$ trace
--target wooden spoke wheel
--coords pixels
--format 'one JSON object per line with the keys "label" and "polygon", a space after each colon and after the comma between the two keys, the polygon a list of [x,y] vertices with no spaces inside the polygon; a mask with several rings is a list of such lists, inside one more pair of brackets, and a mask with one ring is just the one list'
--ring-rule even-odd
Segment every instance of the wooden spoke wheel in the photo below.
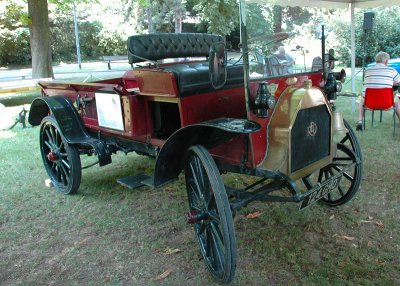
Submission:
{"label": "wooden spoke wheel", "polygon": [[331,206],[338,206],[346,203],[353,198],[358,191],[362,177],[362,157],[361,148],[354,132],[349,124],[344,120],[345,125],[348,130],[346,134],[337,145],[337,150],[335,155],[331,164],[302,179],[305,186],[309,189],[313,188],[317,183],[321,183],[325,180],[343,171],[343,174],[336,188],[329,193],[324,197],[320,199],[321,202]]}
{"label": "wooden spoke wheel", "polygon": [[75,146],[67,143],[64,137],[61,133],[60,129],[54,117],[52,116],[47,116],[42,120],[40,132],[40,148],[42,157],[46,171],[56,189],[64,194],[71,194],[76,192],[79,187],[81,179],[81,163],[78,150]]}
{"label": "wooden spoke wheel", "polygon": [[192,147],[188,150],[185,168],[185,175],[190,211],[186,216],[187,222],[193,224],[199,247],[205,263],[207,267],[217,282],[224,284],[231,282],[235,274],[236,262],[236,247],[233,220],[229,202],[221,176],[215,163],[208,151],[203,146],[197,145]]}

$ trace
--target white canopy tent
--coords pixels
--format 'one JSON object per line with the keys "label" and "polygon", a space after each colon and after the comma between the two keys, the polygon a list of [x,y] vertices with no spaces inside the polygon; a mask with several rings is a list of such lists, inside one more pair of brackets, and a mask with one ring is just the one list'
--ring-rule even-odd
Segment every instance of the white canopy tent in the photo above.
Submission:
{"label": "white canopy tent", "polygon": [[353,76],[355,73],[355,30],[354,9],[357,8],[390,7],[391,6],[400,5],[400,0],[271,0],[267,1],[263,0],[256,0],[255,2],[265,2],[282,6],[287,6],[312,7],[329,8],[346,9],[350,9],[351,19],[351,63],[352,85],[352,92],[355,92],[355,77]]}

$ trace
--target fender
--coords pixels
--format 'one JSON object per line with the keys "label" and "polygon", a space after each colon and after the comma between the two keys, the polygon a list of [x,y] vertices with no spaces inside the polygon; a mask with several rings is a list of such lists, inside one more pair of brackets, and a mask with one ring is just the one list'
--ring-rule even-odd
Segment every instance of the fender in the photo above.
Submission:
{"label": "fender", "polygon": [[161,149],[156,162],[154,174],[154,187],[158,187],[171,181],[176,179],[182,170],[184,165],[185,155],[187,150],[190,146],[199,144],[208,149],[214,147],[227,141],[239,134],[247,134],[259,131],[261,127],[258,123],[244,119],[221,118],[204,122],[198,124],[190,125],[180,129],[170,136]]}
{"label": "fender", "polygon": [[65,96],[53,96],[49,97],[40,97],[33,100],[29,114],[28,121],[32,126],[36,126],[40,124],[43,118],[51,113],[55,118],[63,136],[69,144],[79,144],[88,145],[92,147],[97,155],[99,160],[99,165],[102,166],[111,163],[111,155],[105,143],[98,139],[91,137],[86,131],[84,127],[79,114],[71,102]]}

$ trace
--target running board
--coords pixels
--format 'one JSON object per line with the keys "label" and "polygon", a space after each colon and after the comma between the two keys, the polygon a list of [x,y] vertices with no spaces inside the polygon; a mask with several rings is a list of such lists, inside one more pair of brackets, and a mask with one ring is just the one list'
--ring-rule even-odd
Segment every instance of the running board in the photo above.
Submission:
{"label": "running board", "polygon": [[130,189],[134,189],[138,188],[142,186],[147,186],[152,187],[154,186],[154,182],[153,177],[151,177],[143,173],[138,174],[118,179],[117,180],[118,183]]}

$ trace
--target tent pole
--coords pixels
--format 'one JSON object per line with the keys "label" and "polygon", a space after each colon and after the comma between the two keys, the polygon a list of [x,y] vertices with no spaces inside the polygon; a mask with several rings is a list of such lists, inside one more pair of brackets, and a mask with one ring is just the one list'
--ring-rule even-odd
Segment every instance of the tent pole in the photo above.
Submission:
{"label": "tent pole", "polygon": [[[355,23],[354,4],[350,3],[351,25],[351,76],[352,74],[351,81],[351,89],[354,94],[355,92],[355,50],[356,52],[355,45]],[[352,101],[352,110],[354,113],[355,109],[355,98],[353,98]]]}

